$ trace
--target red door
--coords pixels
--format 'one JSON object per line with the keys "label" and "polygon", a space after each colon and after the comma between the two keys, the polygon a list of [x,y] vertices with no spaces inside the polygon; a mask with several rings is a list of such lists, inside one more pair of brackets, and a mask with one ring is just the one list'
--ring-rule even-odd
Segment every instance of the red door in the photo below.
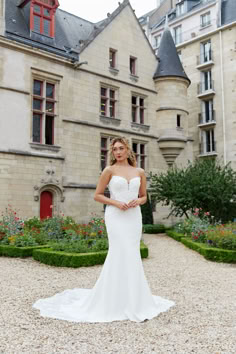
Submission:
{"label": "red door", "polygon": [[44,219],[48,217],[52,217],[52,213],[53,197],[52,193],[48,191],[45,191],[41,193],[40,200],[40,219]]}

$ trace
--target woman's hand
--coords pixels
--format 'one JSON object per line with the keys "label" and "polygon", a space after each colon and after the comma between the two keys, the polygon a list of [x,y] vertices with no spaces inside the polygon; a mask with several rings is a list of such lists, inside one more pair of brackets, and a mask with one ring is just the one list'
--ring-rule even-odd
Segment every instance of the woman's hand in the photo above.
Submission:
{"label": "woman's hand", "polygon": [[125,211],[129,209],[129,205],[126,203],[118,201],[116,201],[114,206],[115,206],[121,210]]}
{"label": "woman's hand", "polygon": [[136,206],[140,205],[140,199],[139,198],[134,200],[133,200],[128,203],[128,207],[131,208],[138,207]]}

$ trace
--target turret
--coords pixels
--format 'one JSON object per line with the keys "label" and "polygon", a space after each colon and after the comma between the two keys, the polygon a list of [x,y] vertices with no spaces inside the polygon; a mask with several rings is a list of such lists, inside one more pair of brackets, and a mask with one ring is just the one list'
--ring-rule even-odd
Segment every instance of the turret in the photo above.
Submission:
{"label": "turret", "polygon": [[158,53],[158,65],[155,73],[153,77],[158,94],[157,97],[157,109],[156,113],[157,117],[157,124],[159,135],[158,143],[162,153],[168,165],[171,166],[177,157],[185,147],[187,142],[187,133],[188,125],[187,118],[188,114],[187,107],[187,89],[190,83],[190,81],[185,72],[179,58],[172,36],[168,27],[167,27],[163,34]]}

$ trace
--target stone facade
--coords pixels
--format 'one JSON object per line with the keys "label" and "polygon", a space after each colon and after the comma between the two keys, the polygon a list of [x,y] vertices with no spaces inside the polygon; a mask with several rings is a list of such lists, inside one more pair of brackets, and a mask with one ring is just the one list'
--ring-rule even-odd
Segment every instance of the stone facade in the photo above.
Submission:
{"label": "stone facade", "polygon": [[[61,212],[83,222],[89,221],[92,213],[103,215],[103,206],[92,199],[101,170],[101,137],[126,136],[132,143],[145,145],[145,170],[154,172],[165,171],[168,165],[158,144],[158,139],[167,128],[176,132],[176,114],[180,113],[183,118],[181,129],[187,138],[185,144],[175,162],[180,166],[192,159],[192,141],[189,137],[188,115],[186,107],[187,103],[187,84],[178,79],[154,81],[153,77],[157,64],[155,55],[139,24],[129,3],[125,1],[125,6],[100,33],[81,50],[78,63],[48,51],[15,41],[4,36],[0,36],[0,207],[2,211],[9,203],[25,217],[40,216],[40,197],[42,192],[49,191],[53,196],[53,213]],[[32,137],[33,125],[32,121],[33,109],[33,80],[52,83],[55,89],[54,144],[34,143]],[[114,89],[116,97],[116,118],[101,116],[101,87]],[[144,123],[132,122],[132,95],[144,99]],[[109,52],[111,48],[116,51],[116,70],[109,67]],[[155,213],[155,221],[160,222],[167,213],[166,209],[158,208]],[[131,76],[129,64],[130,57],[136,58],[136,74]],[[160,109],[169,106],[174,107],[174,111]],[[0,15],[5,1],[0,0]],[[3,17],[0,17],[0,27],[3,31]]]}
{"label": "stone facade", "polygon": [[[191,81],[188,91],[188,133],[193,139],[193,150],[194,158],[216,157],[226,164],[230,162],[233,168],[236,168],[235,125],[236,112],[235,107],[236,74],[234,68],[236,64],[236,51],[235,47],[236,29],[236,5],[234,0],[223,1],[219,0],[208,0],[196,1],[194,6],[192,1],[184,0],[178,4],[174,5],[172,11],[164,14],[160,6],[154,11],[149,19],[150,26],[148,30],[144,27],[149,34],[149,40],[158,56],[159,42],[155,39],[161,37],[165,29],[166,15],[168,19],[168,25],[172,34],[185,71]],[[170,4],[168,0],[164,0],[162,6]],[[145,20],[141,16],[140,24]],[[179,27],[179,33],[175,30]],[[187,9],[190,3],[191,8]],[[155,22],[157,16],[159,20]]]}

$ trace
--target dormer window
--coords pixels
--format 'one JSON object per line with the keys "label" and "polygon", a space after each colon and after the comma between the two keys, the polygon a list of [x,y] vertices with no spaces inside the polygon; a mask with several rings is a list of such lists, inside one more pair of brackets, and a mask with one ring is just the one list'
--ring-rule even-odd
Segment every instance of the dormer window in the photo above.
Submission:
{"label": "dormer window", "polygon": [[[31,31],[50,37],[54,37],[55,35],[55,12],[59,4],[58,0],[31,0],[30,3],[30,27]],[[21,5],[21,7],[24,7],[29,1],[25,0]]]}

